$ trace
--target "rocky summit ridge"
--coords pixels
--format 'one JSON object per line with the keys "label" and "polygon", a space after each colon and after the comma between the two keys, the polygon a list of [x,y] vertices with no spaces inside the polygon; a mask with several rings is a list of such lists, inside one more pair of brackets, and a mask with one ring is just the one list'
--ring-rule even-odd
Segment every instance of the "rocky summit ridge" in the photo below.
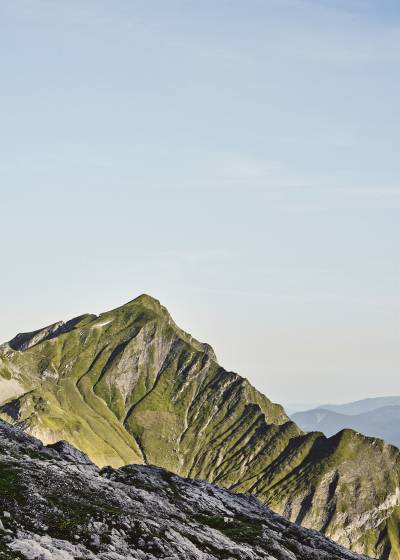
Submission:
{"label": "rocky summit ridge", "polygon": [[0,420],[0,559],[83,560],[217,560],[359,560],[366,559],[339,546],[318,533],[295,525],[261,505],[256,499],[233,493],[203,481],[186,480],[159,467],[132,465],[115,470],[110,467],[100,469],[91,462],[86,455],[64,442],[48,446]]}
{"label": "rocky summit ridge", "polygon": [[211,347],[198,341],[177,326],[166,309],[156,299],[143,295],[123,306],[100,315],[86,315],[30,333],[21,334],[0,347],[0,417],[19,426],[49,445],[63,439],[86,453],[100,468],[109,465],[115,468],[130,464],[153,464],[188,478],[205,480],[231,490],[256,496],[265,504],[299,524],[319,530],[350,549],[376,558],[400,560],[400,451],[379,439],[366,437],[350,430],[344,430],[329,438],[318,432],[305,433],[288,418],[281,406],[273,403],[242,377],[221,367]]}

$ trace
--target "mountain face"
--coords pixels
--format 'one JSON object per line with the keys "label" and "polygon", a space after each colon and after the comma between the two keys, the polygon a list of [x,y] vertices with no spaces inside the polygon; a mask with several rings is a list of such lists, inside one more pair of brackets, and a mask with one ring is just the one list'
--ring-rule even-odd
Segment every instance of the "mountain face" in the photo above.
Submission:
{"label": "mountain face", "polygon": [[318,430],[322,431],[325,435],[330,436],[345,428],[350,428],[368,435],[381,438],[394,445],[400,448],[400,406],[384,406],[373,410],[359,414],[342,414],[321,408],[296,413],[290,416],[303,430],[307,431]]}
{"label": "mountain face", "polygon": [[340,543],[358,552],[390,560],[400,560],[399,520],[400,516],[400,451],[380,440],[371,439],[347,429],[328,439],[321,433],[305,433],[287,417],[282,407],[273,403],[253,388],[247,380],[219,366],[212,348],[199,342],[177,327],[164,307],[148,296],[142,296],[119,308],[100,315],[84,315],[65,323],[61,322],[33,333],[20,334],[0,348],[0,395],[0,414],[3,419],[15,423],[47,444],[63,439],[83,451],[100,467],[110,465],[115,468],[132,463],[157,465],[185,477],[203,479],[234,491],[251,494],[273,509],[299,524],[320,530]]}
{"label": "mountain face", "polygon": [[227,559],[236,560],[361,560],[366,558],[354,554],[313,531],[302,529],[264,507],[256,499],[235,494],[205,482],[186,480],[158,467],[130,465],[117,470],[107,467],[101,470],[89,461],[88,457],[65,442],[47,446],[0,420],[0,508],[2,512],[0,523],[0,559],[105,560],[154,560],[158,559],[207,560]]}

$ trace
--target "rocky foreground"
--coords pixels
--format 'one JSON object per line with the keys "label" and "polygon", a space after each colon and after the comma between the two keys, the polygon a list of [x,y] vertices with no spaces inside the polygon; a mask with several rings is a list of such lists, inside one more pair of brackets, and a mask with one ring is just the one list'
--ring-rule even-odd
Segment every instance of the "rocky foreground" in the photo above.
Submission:
{"label": "rocky foreground", "polygon": [[115,470],[108,467],[99,470],[86,455],[64,442],[48,446],[5,422],[0,421],[0,559],[21,558],[47,560],[100,559],[109,560],[197,559],[256,560],[260,559],[291,560],[346,560],[367,559],[341,547],[315,531],[301,528],[269,510],[255,498],[233,493],[202,481],[184,479],[158,467],[131,465]]}
{"label": "rocky foreground", "polygon": [[177,326],[166,308],[151,296],[143,295],[118,308],[98,315],[85,315],[31,332],[20,334],[0,347],[0,419],[22,427],[26,432],[47,444],[65,440],[85,453],[100,468],[109,465],[116,468],[132,464],[156,465],[185,478],[201,479],[239,493],[251,494],[267,506],[299,525],[317,530],[355,552],[387,560],[400,560],[400,450],[379,439],[369,438],[350,430],[344,430],[329,438],[318,432],[305,433],[288,418],[283,408],[260,393],[243,377],[220,366],[211,347],[198,341]]}

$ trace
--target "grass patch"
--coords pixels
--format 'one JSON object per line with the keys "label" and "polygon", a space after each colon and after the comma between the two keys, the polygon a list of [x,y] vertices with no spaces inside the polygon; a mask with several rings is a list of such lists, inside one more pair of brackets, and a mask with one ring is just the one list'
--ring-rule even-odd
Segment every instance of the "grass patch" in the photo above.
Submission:
{"label": "grass patch", "polygon": [[242,518],[235,518],[232,520],[225,520],[225,517],[218,516],[198,515],[200,516],[196,516],[196,521],[209,527],[218,530],[227,537],[235,542],[252,544],[262,536],[262,526],[260,522]]}
{"label": "grass patch", "polygon": [[53,504],[64,512],[57,517],[53,517],[49,525],[48,531],[50,536],[67,540],[71,540],[77,533],[85,542],[90,536],[88,529],[88,524],[91,519],[108,522],[123,513],[121,509],[105,504],[77,502],[67,504],[54,499]]}
{"label": "grass patch", "polygon": [[18,478],[18,473],[16,468],[11,465],[0,464],[0,498],[4,498],[8,500],[13,499],[20,503],[24,502],[25,498],[23,489]]}

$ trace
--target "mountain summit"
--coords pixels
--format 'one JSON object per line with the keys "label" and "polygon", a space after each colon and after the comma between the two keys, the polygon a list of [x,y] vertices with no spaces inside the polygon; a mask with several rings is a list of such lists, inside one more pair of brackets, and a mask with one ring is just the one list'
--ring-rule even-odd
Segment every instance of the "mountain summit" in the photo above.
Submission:
{"label": "mountain summit", "polygon": [[319,432],[305,433],[289,419],[281,406],[273,403],[242,377],[221,367],[211,347],[198,341],[177,326],[166,309],[154,298],[143,295],[116,309],[99,315],[85,315],[29,333],[20,334],[0,348],[0,417],[16,424],[48,444],[64,439],[84,452],[99,466],[119,467],[130,463],[158,465],[185,477],[204,479],[237,492],[251,493],[279,513],[300,524],[320,530],[351,549],[372,556],[399,560],[400,476],[400,451],[378,439],[368,438],[350,430],[345,430],[328,439]]}

